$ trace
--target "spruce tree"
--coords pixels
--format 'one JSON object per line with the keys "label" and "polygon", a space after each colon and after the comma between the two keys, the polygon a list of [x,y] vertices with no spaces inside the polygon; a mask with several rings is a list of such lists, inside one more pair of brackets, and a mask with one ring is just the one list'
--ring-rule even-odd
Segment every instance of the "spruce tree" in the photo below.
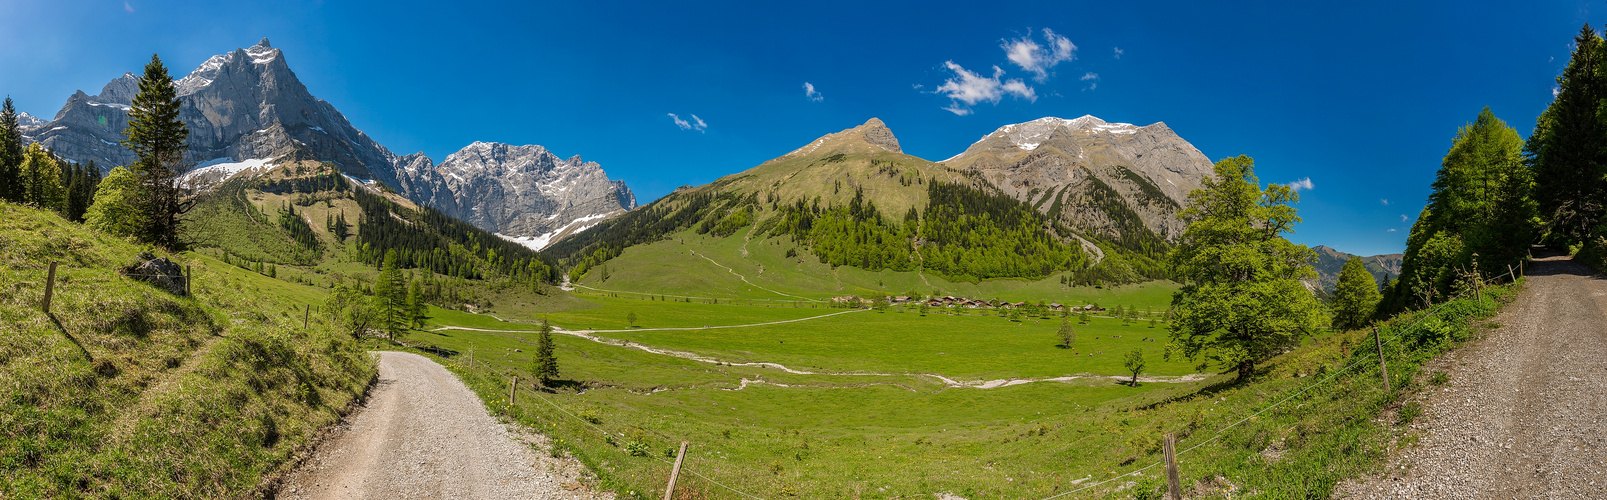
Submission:
{"label": "spruce tree", "polygon": [[412,279],[408,288],[407,304],[408,322],[413,328],[421,328],[426,315],[427,307],[423,294],[422,283],[423,279]]}
{"label": "spruce tree", "polygon": [[555,356],[552,336],[553,328],[547,320],[543,319],[539,328],[537,347],[533,363],[532,371],[543,386],[547,386],[560,376],[558,364]]}
{"label": "spruce tree", "polygon": [[1586,23],[1574,40],[1574,49],[1568,65],[1557,79],[1557,93],[1554,101],[1540,117],[1526,147],[1530,162],[1536,173],[1535,195],[1542,217],[1548,219],[1548,243],[1564,247],[1580,242],[1603,220],[1603,175],[1607,173],[1607,162],[1602,145],[1607,143],[1607,130],[1598,114],[1603,99],[1607,97],[1607,43]]}
{"label": "spruce tree", "polygon": [[136,154],[134,172],[138,175],[140,188],[140,205],[144,215],[143,226],[137,235],[145,242],[174,249],[179,245],[180,218],[192,205],[174,181],[175,177],[185,169],[185,144],[189,132],[180,118],[180,103],[176,94],[176,85],[158,56],[153,55],[138,83],[139,91],[132,101],[123,145]]}
{"label": "spruce tree", "polygon": [[404,317],[406,285],[398,282],[403,279],[398,268],[398,256],[395,250],[388,250],[385,255],[381,271],[373,286],[373,303],[380,325],[392,340],[403,330],[406,321]]}
{"label": "spruce tree", "polygon": [[0,200],[18,202],[22,200],[20,175],[23,149],[20,130],[14,105],[9,95],[0,106]]}

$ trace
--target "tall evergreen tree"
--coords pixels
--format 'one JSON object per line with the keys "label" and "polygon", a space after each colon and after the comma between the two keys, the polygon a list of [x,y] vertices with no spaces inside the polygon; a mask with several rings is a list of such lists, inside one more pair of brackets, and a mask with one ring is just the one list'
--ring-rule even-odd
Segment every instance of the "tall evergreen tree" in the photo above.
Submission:
{"label": "tall evergreen tree", "polygon": [[398,266],[398,257],[395,250],[388,250],[385,255],[381,271],[373,286],[373,301],[380,325],[385,330],[392,340],[402,331],[407,323],[406,317],[405,284]]}
{"label": "tall evergreen tree", "polygon": [[133,98],[123,144],[138,156],[133,170],[138,176],[140,205],[145,214],[139,237],[146,242],[170,248],[178,247],[181,216],[192,204],[173,180],[185,169],[184,160],[188,130],[179,117],[180,107],[175,84],[159,57],[153,54],[138,84],[138,94]]}
{"label": "tall evergreen tree", "polygon": [[1334,295],[1333,312],[1333,328],[1345,330],[1359,328],[1365,325],[1372,317],[1379,300],[1379,291],[1372,275],[1367,270],[1361,258],[1352,256],[1340,270]]}
{"label": "tall evergreen tree", "polygon": [[554,350],[554,345],[552,337],[553,328],[547,320],[543,319],[540,325],[536,352],[533,361],[532,371],[543,386],[548,386],[551,382],[559,377],[560,373]]}
{"label": "tall evergreen tree", "polygon": [[1607,126],[1603,124],[1600,109],[1603,99],[1607,97],[1607,43],[1586,23],[1575,38],[1570,62],[1557,79],[1557,93],[1553,102],[1540,117],[1525,149],[1536,175],[1535,195],[1541,215],[1548,220],[1548,243],[1567,247],[1584,239],[1602,222],[1604,207],[1604,176],[1607,172]]}
{"label": "tall evergreen tree", "polygon": [[1400,278],[1390,292],[1386,303],[1389,310],[1425,306],[1449,295],[1458,276],[1472,271],[1472,256],[1477,253],[1484,265],[1498,268],[1523,258],[1536,230],[1533,177],[1521,156],[1523,142],[1518,133],[1485,108],[1474,121],[1460,129],[1437,174],[1428,203],[1409,235]]}
{"label": "tall evergreen tree", "polygon": [[414,328],[421,328],[426,315],[427,307],[424,295],[422,284],[423,279],[412,279],[408,288],[407,303],[408,323]]}
{"label": "tall evergreen tree", "polygon": [[1263,189],[1254,174],[1254,162],[1247,155],[1217,161],[1214,176],[1204,179],[1202,188],[1189,193],[1188,206],[1178,216],[1190,223],[1171,256],[1182,285],[1171,301],[1176,312],[1166,356],[1181,355],[1190,360],[1200,360],[1203,367],[1213,364],[1237,369],[1240,379],[1250,376],[1256,364],[1297,343],[1300,335],[1314,333],[1323,323],[1318,303],[1303,281],[1316,279],[1310,263],[1315,257],[1312,251],[1282,237],[1300,220],[1293,205],[1299,196],[1287,186],[1272,184]]}
{"label": "tall evergreen tree", "polygon": [[21,201],[21,186],[20,175],[22,159],[22,138],[14,105],[9,95],[0,106],[0,200],[13,201]]}

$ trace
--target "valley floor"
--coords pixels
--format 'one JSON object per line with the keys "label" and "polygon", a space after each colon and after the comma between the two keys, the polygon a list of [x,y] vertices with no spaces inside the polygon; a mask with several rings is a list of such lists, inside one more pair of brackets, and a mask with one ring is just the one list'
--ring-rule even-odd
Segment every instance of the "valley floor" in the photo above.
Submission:
{"label": "valley floor", "polygon": [[584,467],[571,458],[555,458],[536,452],[526,439],[545,445],[546,437],[534,435],[522,436],[490,416],[478,397],[449,371],[425,357],[405,352],[380,352],[378,382],[365,406],[346,420],[282,486],[279,497],[322,499],[401,498],[534,498],[571,500],[613,498],[612,494],[593,492],[579,484]]}
{"label": "valley floor", "polygon": [[1607,280],[1563,255],[1537,259],[1529,273],[1530,285],[1514,304],[1494,319],[1501,326],[1478,344],[1437,361],[1435,368],[1449,372],[1447,384],[1427,391],[1420,397],[1425,418],[1413,426],[1405,441],[1420,436],[1420,440],[1391,459],[1383,474],[1340,485],[1336,498],[1472,499],[1477,498],[1607,498],[1607,369]]}

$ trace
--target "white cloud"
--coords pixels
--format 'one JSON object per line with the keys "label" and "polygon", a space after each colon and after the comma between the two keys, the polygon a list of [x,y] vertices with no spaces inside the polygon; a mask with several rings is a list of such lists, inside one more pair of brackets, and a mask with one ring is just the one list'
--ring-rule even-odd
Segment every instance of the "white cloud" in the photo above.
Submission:
{"label": "white cloud", "polygon": [[1295,191],[1310,190],[1314,189],[1314,185],[1309,177],[1306,177],[1288,184],[1291,189]]}
{"label": "white cloud", "polygon": [[1037,97],[1033,88],[1027,85],[1020,79],[1001,80],[1004,70],[995,65],[992,77],[984,77],[977,73],[970,71],[951,61],[945,61],[945,67],[954,73],[955,77],[947,80],[934,91],[952,99],[951,106],[942,108],[962,116],[970,114],[969,106],[985,101],[996,104],[1007,94],[1019,99],[1024,99],[1034,103]]}
{"label": "white cloud", "polygon": [[135,11],[134,9],[129,2],[125,1],[123,6],[125,11],[126,12],[130,14],[134,13]]}
{"label": "white cloud", "polygon": [[1118,47],[1113,47],[1113,57],[1119,60],[1124,53],[1124,51]]}
{"label": "white cloud", "polygon": [[1393,228],[1390,228],[1385,231],[1387,232],[1397,232],[1397,229]]}
{"label": "white cloud", "polygon": [[691,115],[691,121],[680,118],[676,113],[667,113],[668,116],[672,118],[676,126],[682,130],[695,130],[703,133],[708,125],[695,114]]}
{"label": "white cloud", "polygon": [[1030,28],[1026,37],[1003,41],[1002,47],[1010,60],[1023,70],[1036,74],[1035,79],[1040,84],[1048,79],[1048,70],[1060,63],[1075,59],[1076,46],[1066,37],[1057,35],[1049,28],[1044,28],[1042,32],[1044,40],[1043,45],[1032,39]]}
{"label": "white cloud", "polygon": [[1409,217],[1405,214],[1401,214],[1400,216],[1401,220],[1403,223],[1408,221]]}
{"label": "white cloud", "polygon": [[1382,205],[1390,205],[1390,203],[1388,199],[1382,199],[1381,197],[1380,201]]}
{"label": "white cloud", "polygon": [[1087,72],[1079,79],[1085,81],[1091,80],[1095,80],[1099,79],[1099,74],[1091,72]]}
{"label": "white cloud", "polygon": [[1553,86],[1551,90],[1551,93],[1554,100],[1560,93],[1560,86]]}
{"label": "white cloud", "polygon": [[820,102],[824,99],[822,94],[816,90],[814,86],[808,82],[806,82],[802,85],[806,92],[806,98],[814,102]]}

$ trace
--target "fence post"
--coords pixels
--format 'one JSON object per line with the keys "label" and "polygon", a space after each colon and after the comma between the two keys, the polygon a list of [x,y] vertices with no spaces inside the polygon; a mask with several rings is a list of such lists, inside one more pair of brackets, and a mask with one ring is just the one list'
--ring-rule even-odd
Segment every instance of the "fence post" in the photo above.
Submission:
{"label": "fence post", "polygon": [[1379,361],[1383,384],[1384,389],[1386,393],[1391,393],[1391,387],[1381,343],[1378,328],[1374,325],[1373,330],[1375,344],[1379,357]]}
{"label": "fence post", "polygon": [[510,398],[509,405],[510,407],[514,405],[516,396],[516,392],[518,383],[518,377],[513,375],[512,382],[510,389]]}
{"label": "fence post", "polygon": [[1509,275],[1510,277],[1512,282],[1516,282],[1517,278],[1516,277],[1516,273],[1513,268],[1512,264],[1508,264],[1509,270]]}
{"label": "fence post", "polygon": [[673,467],[664,496],[664,500],[672,500],[672,496],[685,455],[687,446],[687,441],[682,441],[680,445],[676,460]]}
{"label": "fence post", "polygon": [[47,281],[42,303],[42,311],[49,316],[51,303],[53,296],[54,281],[56,273],[57,261],[51,261],[48,266]]}
{"label": "fence post", "polygon": [[308,323],[310,316],[310,303],[304,311],[304,330],[308,328]]}
{"label": "fence post", "polygon": [[193,296],[191,290],[191,283],[193,276],[192,270],[190,265],[186,265],[185,270],[185,296]]}
{"label": "fence post", "polygon": [[1173,500],[1181,500],[1181,490],[1179,474],[1176,461],[1175,444],[1175,438],[1174,434],[1169,433],[1164,436],[1164,456],[1166,464],[1166,470],[1168,486],[1168,499]]}

